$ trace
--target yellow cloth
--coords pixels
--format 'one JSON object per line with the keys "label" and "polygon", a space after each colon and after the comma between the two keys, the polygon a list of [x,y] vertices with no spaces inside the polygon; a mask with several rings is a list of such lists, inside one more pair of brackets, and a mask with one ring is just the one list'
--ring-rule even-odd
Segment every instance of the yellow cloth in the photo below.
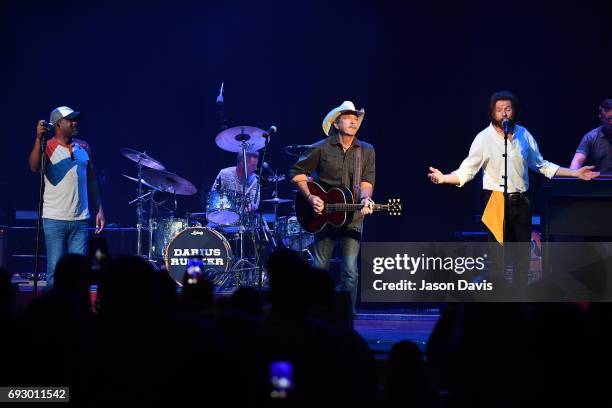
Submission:
{"label": "yellow cloth", "polygon": [[503,245],[504,239],[504,197],[502,192],[494,191],[491,194],[484,211],[481,219],[500,244]]}

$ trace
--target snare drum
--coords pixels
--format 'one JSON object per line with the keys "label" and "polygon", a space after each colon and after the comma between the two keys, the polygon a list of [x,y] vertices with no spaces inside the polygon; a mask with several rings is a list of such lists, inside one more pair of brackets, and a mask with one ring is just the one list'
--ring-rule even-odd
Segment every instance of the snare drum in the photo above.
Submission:
{"label": "snare drum", "polygon": [[206,206],[206,217],[209,222],[221,225],[232,225],[238,222],[240,215],[242,200],[241,194],[235,191],[227,190],[211,190],[208,194]]}
{"label": "snare drum", "polygon": [[288,217],[284,216],[282,217],[278,217],[275,227],[275,231],[277,238],[281,240],[282,243],[285,247],[300,251],[311,245],[315,239],[315,235],[304,231],[299,224],[296,216],[292,216]]}
{"label": "snare drum", "polygon": [[164,250],[175,235],[189,226],[187,219],[184,218],[169,217],[165,218],[158,218],[153,220],[151,224],[151,233],[152,237],[151,242],[151,258],[157,260],[163,260],[165,256]]}
{"label": "snare drum", "polygon": [[202,260],[205,274],[214,283],[223,274],[227,272],[233,258],[231,248],[226,238],[217,231],[206,227],[192,227],[179,232],[170,242],[165,251],[165,264],[169,274],[178,284],[182,284],[184,274],[186,270],[189,259],[194,258],[198,258]]}

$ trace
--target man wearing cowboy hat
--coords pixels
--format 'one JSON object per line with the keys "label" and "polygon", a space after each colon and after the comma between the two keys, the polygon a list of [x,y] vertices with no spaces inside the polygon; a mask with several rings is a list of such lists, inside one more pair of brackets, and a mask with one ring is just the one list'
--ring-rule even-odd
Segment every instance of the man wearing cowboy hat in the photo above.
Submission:
{"label": "man wearing cowboy hat", "polygon": [[[324,118],[322,126],[327,138],[313,144],[290,169],[290,176],[300,191],[307,199],[315,212],[320,213],[324,210],[324,202],[318,197],[310,193],[306,181],[311,176],[332,187],[341,186],[357,193],[354,198],[355,202],[366,204],[347,227],[340,229],[325,229],[317,234],[314,246],[314,267],[329,270],[331,260],[336,244],[340,244],[341,270],[341,280],[340,289],[350,293],[354,311],[357,293],[358,271],[357,265],[364,216],[372,213],[372,197],[375,178],[375,152],[372,145],[360,140],[356,136],[365,114],[363,109],[357,110],[352,102],[344,101],[341,105],[331,110]],[[361,173],[359,180],[355,180],[355,173]],[[359,168],[355,167],[358,162]]]}

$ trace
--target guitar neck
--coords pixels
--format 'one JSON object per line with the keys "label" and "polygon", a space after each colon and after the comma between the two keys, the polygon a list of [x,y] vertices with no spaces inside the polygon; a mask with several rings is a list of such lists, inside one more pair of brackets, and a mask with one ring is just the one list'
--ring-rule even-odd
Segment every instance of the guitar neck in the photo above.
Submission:
{"label": "guitar neck", "polygon": [[[327,212],[342,211],[357,211],[361,210],[364,206],[364,204],[346,203],[330,203],[325,205],[325,209]],[[373,211],[385,211],[389,209],[389,204],[373,204]]]}

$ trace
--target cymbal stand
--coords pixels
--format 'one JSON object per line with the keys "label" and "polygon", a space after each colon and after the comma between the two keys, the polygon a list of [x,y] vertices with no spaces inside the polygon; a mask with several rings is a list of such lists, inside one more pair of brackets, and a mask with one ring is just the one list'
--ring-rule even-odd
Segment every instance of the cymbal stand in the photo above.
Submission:
{"label": "cymbal stand", "polygon": [[257,265],[253,264],[250,260],[244,257],[244,236],[246,216],[246,211],[247,199],[246,195],[247,189],[247,156],[246,158],[248,144],[247,142],[249,135],[239,135],[238,138],[242,145],[242,166],[244,178],[242,185],[243,189],[242,199],[240,211],[239,226],[239,256],[235,261],[231,268],[230,272],[234,274],[235,282],[235,286],[246,286],[250,285],[251,279],[247,276],[249,271],[250,272],[257,269]]}
{"label": "cymbal stand", "polygon": [[[137,255],[142,257],[142,231],[144,228],[144,212],[143,205],[148,199],[146,198],[150,196],[152,197],[155,191],[152,189],[147,192],[138,196],[134,199],[128,202],[128,206],[132,204],[137,203],[136,207],[137,217]],[[143,188],[140,181],[138,191],[141,192]]]}
{"label": "cymbal stand", "polygon": [[156,208],[156,204],[154,198],[155,190],[151,190],[150,198],[148,199],[150,203],[149,208],[149,213],[148,228],[149,236],[148,255],[148,259],[151,260],[153,259],[153,236],[154,230],[153,219],[154,205]]}
{"label": "cymbal stand", "polygon": [[[272,176],[268,178],[268,181],[273,181],[275,184],[274,190],[272,193],[272,199],[278,199],[278,182],[284,180],[284,176],[279,175],[270,168],[271,173],[272,171]],[[276,248],[278,247],[278,242],[283,238],[277,235],[276,227],[274,231],[271,235],[273,242],[273,247]],[[279,202],[273,202],[274,210],[274,226],[276,226],[278,222],[278,214]],[[263,211],[261,211],[261,215],[263,218]]]}
{"label": "cymbal stand", "polygon": [[[154,222],[154,214],[156,214],[160,206],[169,209],[163,205],[167,200],[159,202],[155,202],[155,193],[160,190],[152,188],[152,189],[130,201],[129,204],[137,203],[137,211],[140,215],[141,223],[141,229],[145,229],[144,224],[144,219],[143,215],[144,213],[143,207],[144,203],[149,202],[149,216],[147,226],[148,224],[148,246],[147,255],[145,256],[140,253],[139,256],[143,256],[150,261],[157,261],[154,256],[153,251],[154,251],[153,244],[153,236],[155,227]],[[173,198],[173,214],[177,207],[176,193]],[[142,252],[142,247],[140,244],[139,248]],[[139,189],[142,190],[142,185]],[[140,239],[138,243],[141,243]]]}
{"label": "cymbal stand", "polygon": [[137,162],[138,170],[138,184],[137,195],[138,193],[136,209],[137,217],[137,256],[142,256],[142,231],[144,222],[143,213],[143,202],[144,198],[142,188],[142,171],[143,165],[141,162],[142,158]]}

